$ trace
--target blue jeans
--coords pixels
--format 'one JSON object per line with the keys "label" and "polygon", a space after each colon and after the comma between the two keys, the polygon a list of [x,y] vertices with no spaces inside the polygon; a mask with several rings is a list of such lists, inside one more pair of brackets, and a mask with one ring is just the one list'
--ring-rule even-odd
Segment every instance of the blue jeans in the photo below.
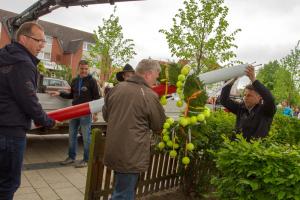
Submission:
{"label": "blue jeans", "polygon": [[115,183],[113,192],[111,200],[133,200],[135,199],[136,187],[139,175],[139,173],[123,173],[115,172]]}
{"label": "blue jeans", "polygon": [[83,161],[88,161],[89,151],[90,142],[91,130],[91,115],[88,115],[83,117],[77,118],[70,120],[69,125],[69,153],[68,153],[70,158],[75,160],[76,159],[77,143],[77,136],[79,128],[80,126],[81,130],[83,139],[84,151]]}
{"label": "blue jeans", "polygon": [[20,185],[21,177],[21,173],[23,158],[24,153],[26,145],[26,137],[12,137],[8,136],[0,135],[0,200],[12,200],[14,195],[14,194]]}

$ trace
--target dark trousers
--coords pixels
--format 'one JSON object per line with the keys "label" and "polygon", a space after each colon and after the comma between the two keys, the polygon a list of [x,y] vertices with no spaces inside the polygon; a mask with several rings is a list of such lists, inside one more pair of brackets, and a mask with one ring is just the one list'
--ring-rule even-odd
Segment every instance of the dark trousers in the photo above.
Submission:
{"label": "dark trousers", "polygon": [[21,179],[21,171],[23,159],[23,155],[25,150],[26,144],[26,137],[19,137],[21,138],[15,137],[5,136],[0,134],[0,200],[12,200],[14,195],[14,194],[20,185]]}
{"label": "dark trousers", "polygon": [[139,173],[123,173],[115,172],[115,183],[113,192],[111,200],[134,200],[135,198],[136,189],[136,185],[138,181],[139,175]]}

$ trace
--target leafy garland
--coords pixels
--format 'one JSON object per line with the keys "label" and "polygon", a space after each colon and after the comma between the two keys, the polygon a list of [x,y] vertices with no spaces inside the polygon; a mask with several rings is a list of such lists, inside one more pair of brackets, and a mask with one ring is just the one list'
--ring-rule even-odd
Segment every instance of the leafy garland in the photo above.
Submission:
{"label": "leafy garland", "polygon": [[[176,84],[177,89],[176,92],[179,98],[176,104],[179,108],[184,106],[184,110],[176,120],[174,118],[168,117],[163,125],[163,129],[161,133],[161,141],[157,144],[157,148],[162,151],[168,151],[170,158],[175,158],[179,153],[183,153],[182,162],[186,167],[190,162],[190,154],[194,151],[196,147],[193,141],[192,128],[199,125],[206,123],[205,119],[210,116],[210,108],[205,107],[207,96],[204,85],[197,77],[189,65],[186,65],[180,68],[178,66],[166,65],[162,65],[162,74],[161,81],[166,83]],[[165,94],[161,97],[160,101],[163,106],[167,104],[167,84]]]}

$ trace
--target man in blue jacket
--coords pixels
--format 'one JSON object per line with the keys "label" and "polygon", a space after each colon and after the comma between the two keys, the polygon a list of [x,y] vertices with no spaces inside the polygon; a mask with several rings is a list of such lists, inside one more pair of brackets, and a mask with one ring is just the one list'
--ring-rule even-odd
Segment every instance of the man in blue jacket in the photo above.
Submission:
{"label": "man in blue jacket", "polygon": [[26,132],[31,128],[31,119],[36,125],[43,126],[47,128],[51,128],[55,125],[55,121],[49,118],[42,108],[38,101],[36,94],[38,73],[37,68],[39,61],[36,57],[45,45],[45,37],[43,29],[40,25],[32,22],[28,22],[23,24],[16,33],[16,41],[0,49],[0,200],[11,200],[20,183],[20,178],[24,152],[26,144]]}
{"label": "man in blue jacket", "polygon": [[[87,60],[80,60],[78,68],[78,76],[72,80],[71,87],[71,92],[69,93],[54,91],[48,92],[53,96],[60,96],[67,99],[73,99],[72,105],[76,105],[87,102],[99,99],[100,98],[98,86],[96,81],[89,73],[89,66]],[[79,127],[80,127],[82,133],[83,139],[84,152],[83,159],[75,164],[75,167],[79,168],[80,167],[86,167],[87,165],[89,153],[90,139],[91,128],[92,120],[92,115],[84,116],[70,120],[69,125],[69,148],[68,157],[60,164],[65,165],[75,163],[76,157],[77,139],[77,135]],[[97,114],[93,114],[94,120],[95,122]]]}
{"label": "man in blue jacket", "polygon": [[236,123],[236,133],[242,133],[244,138],[248,141],[252,138],[259,138],[267,136],[274,116],[276,111],[276,107],[274,98],[269,90],[261,83],[256,79],[254,70],[254,66],[248,66],[246,70],[246,74],[249,78],[251,80],[252,84],[246,86],[244,94],[243,102],[237,102],[231,99],[230,98],[230,91],[234,81],[227,85],[222,89],[220,100],[221,104],[228,109],[237,116]]}

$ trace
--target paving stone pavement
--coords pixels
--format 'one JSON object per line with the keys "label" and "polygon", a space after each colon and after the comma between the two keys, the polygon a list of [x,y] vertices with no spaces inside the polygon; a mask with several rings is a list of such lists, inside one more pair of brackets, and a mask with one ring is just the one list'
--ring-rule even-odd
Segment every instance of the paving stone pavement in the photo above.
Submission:
{"label": "paving stone pavement", "polygon": [[[21,185],[15,195],[14,200],[84,200],[84,195],[86,180],[87,168],[74,168],[74,165],[64,166],[58,164],[67,157],[68,145],[68,134],[56,135],[29,135],[27,137],[27,146],[24,158],[24,162],[22,174]],[[79,140],[77,160],[82,159],[82,142]]]}

